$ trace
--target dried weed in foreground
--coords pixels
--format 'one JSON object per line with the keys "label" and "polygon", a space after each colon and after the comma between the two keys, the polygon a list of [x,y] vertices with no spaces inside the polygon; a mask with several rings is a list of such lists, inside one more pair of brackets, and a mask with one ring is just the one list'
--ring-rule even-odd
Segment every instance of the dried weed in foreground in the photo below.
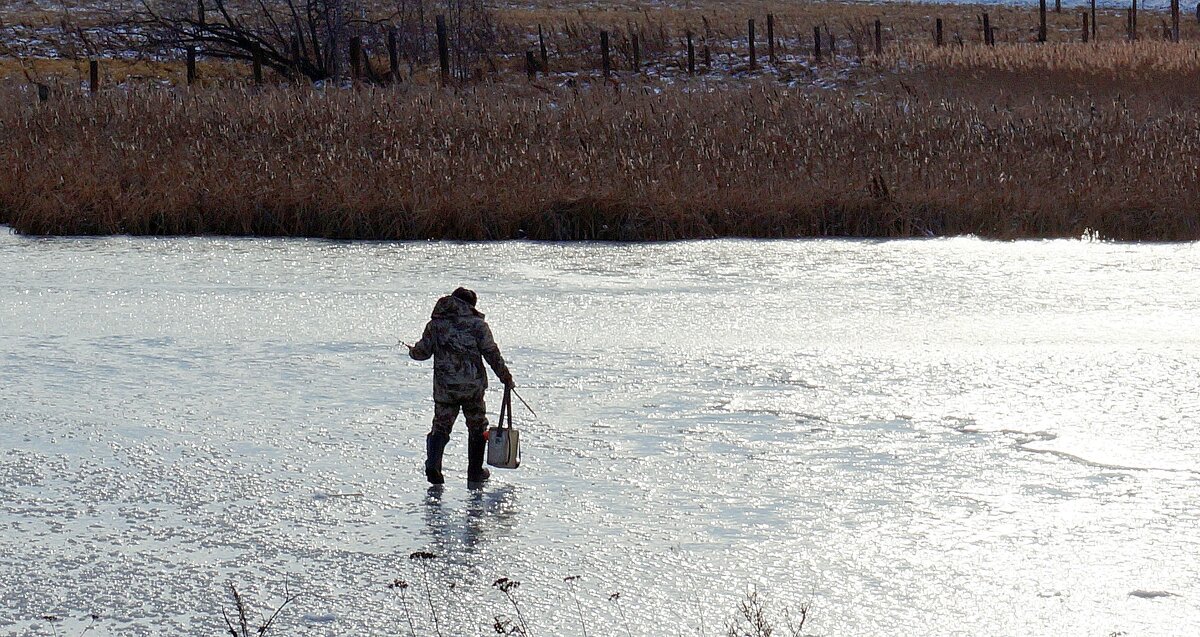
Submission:
{"label": "dried weed in foreground", "polygon": [[250,612],[248,603],[239,592],[233,583],[229,581],[228,586],[236,615],[236,623],[225,609],[220,610],[228,633],[231,637],[251,637],[251,635],[262,637],[268,633],[278,619],[285,608],[297,599],[298,595],[291,594],[285,583],[284,596],[284,601],[271,612],[270,616],[263,619],[258,626],[253,626],[249,618]]}

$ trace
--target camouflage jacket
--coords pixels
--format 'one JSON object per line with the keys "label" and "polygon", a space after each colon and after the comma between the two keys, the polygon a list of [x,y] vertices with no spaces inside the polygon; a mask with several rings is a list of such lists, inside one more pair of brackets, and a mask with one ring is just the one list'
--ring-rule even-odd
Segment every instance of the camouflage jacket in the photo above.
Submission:
{"label": "camouflage jacket", "polygon": [[445,296],[438,300],[421,338],[411,349],[410,354],[414,360],[426,360],[432,356],[434,360],[434,400],[438,402],[456,402],[479,396],[488,386],[487,374],[483,366],[484,358],[502,382],[511,383],[511,376],[483,314],[455,296]]}

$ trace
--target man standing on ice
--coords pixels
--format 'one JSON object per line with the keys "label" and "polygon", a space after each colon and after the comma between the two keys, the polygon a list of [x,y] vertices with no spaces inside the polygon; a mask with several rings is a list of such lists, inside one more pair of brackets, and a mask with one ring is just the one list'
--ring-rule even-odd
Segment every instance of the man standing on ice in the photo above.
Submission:
{"label": "man standing on ice", "polygon": [[409,348],[409,356],[419,362],[434,357],[434,382],[433,395],[435,403],[432,431],[427,435],[425,475],[431,484],[443,484],[442,457],[460,408],[464,415],[468,432],[468,482],[481,482],[490,478],[490,472],[483,467],[488,424],[484,396],[488,381],[483,364],[484,358],[500,380],[510,388],[515,384],[482,313],[475,309],[478,295],[473,291],[460,287],[451,294],[438,300],[421,339]]}

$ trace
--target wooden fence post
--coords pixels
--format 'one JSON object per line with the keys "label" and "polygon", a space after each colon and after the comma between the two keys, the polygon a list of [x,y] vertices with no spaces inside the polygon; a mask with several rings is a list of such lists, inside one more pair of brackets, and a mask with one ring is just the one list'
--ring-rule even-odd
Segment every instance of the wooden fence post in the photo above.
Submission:
{"label": "wooden fence post", "polygon": [[1039,23],[1037,39],[1038,43],[1045,43],[1047,39],[1047,31],[1046,0],[1039,0]]}
{"label": "wooden fence post", "polygon": [[1138,0],[1132,0],[1131,28],[1132,38],[1135,41],[1138,37]]}
{"label": "wooden fence post", "polygon": [[1093,41],[1097,40],[1097,25],[1096,0],[1091,0],[1091,33]]}
{"label": "wooden fence post", "polygon": [[541,69],[544,74],[548,69],[548,51],[545,43],[542,26],[539,23],[538,27],[539,49],[541,64]]}
{"label": "wooden fence post", "polygon": [[450,66],[448,46],[448,37],[445,18],[443,14],[438,14],[435,19],[436,32],[437,38],[441,80],[443,86],[448,85],[450,78]]}
{"label": "wooden fence post", "polygon": [[349,51],[350,61],[350,71],[352,81],[358,81],[362,76],[361,70],[362,64],[362,46],[360,37],[353,37],[350,41]]}
{"label": "wooden fence post", "polygon": [[1127,41],[1132,42],[1134,37],[1133,26],[1133,11],[1132,7],[1127,8]]}
{"label": "wooden fence post", "polygon": [[528,79],[533,80],[536,76],[536,64],[533,52],[531,51],[526,51],[526,70]]}
{"label": "wooden fence post", "polygon": [[935,35],[935,42],[936,46],[940,47],[944,45],[943,32],[943,22],[941,18],[936,18]]}
{"label": "wooden fence post", "polygon": [[389,68],[392,82],[398,82],[400,78],[399,63],[399,56],[398,39],[395,27],[389,29],[387,39],[387,44],[389,59]]}
{"label": "wooden fence post", "polygon": [[1061,0],[1055,0],[1055,12],[1057,13],[1061,13]]}
{"label": "wooden fence post", "polygon": [[1180,40],[1180,35],[1179,0],[1171,0],[1171,19],[1172,17],[1171,27],[1172,41],[1177,44]]}
{"label": "wooden fence post", "polygon": [[609,77],[611,73],[611,63],[609,45],[609,35],[608,31],[604,30],[600,32],[601,40],[601,46],[603,73],[605,78]]}
{"label": "wooden fence post", "polygon": [[263,82],[262,59],[262,51],[256,46],[253,51],[253,58],[252,62],[253,68],[253,80],[256,85],[261,85]]}
{"label": "wooden fence post", "polygon": [[814,39],[814,45],[813,54],[816,62],[820,63],[822,58],[821,51],[821,42],[820,27],[816,25],[813,29]]}
{"label": "wooden fence post", "polygon": [[693,32],[687,29],[686,34],[687,56],[687,66],[689,75],[695,75],[695,55],[693,39]]}
{"label": "wooden fence post", "polygon": [[98,60],[89,60],[89,91],[92,93],[96,93],[99,87],[99,83]]}
{"label": "wooden fence post", "polygon": [[767,21],[768,53],[768,59],[771,64],[775,64],[777,61],[775,47],[774,22],[775,23],[773,14],[767,14]]}
{"label": "wooden fence post", "polygon": [[197,76],[196,71],[196,47],[188,47],[186,54],[186,75],[187,83],[189,86],[194,84]]}
{"label": "wooden fence post", "polygon": [[881,20],[876,18],[874,25],[874,36],[875,56],[881,56],[882,52],[882,33]]}
{"label": "wooden fence post", "polygon": [[631,37],[632,52],[633,54],[633,72],[641,72],[641,59],[640,40],[638,34],[634,33]]}
{"label": "wooden fence post", "polygon": [[989,15],[985,12],[982,17],[983,27],[983,37],[985,45],[993,45]]}
{"label": "wooden fence post", "polygon": [[754,19],[749,19],[748,24],[749,65],[751,69],[756,68],[755,31],[755,23]]}
{"label": "wooden fence post", "polygon": [[1081,41],[1085,44],[1089,42],[1089,16],[1086,11],[1082,13],[1082,36]]}

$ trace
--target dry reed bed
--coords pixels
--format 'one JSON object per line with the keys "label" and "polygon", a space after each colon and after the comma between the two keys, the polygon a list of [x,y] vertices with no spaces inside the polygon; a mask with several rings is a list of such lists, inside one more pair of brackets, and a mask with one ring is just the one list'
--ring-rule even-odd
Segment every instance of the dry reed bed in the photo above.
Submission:
{"label": "dry reed bed", "polygon": [[1176,44],[1164,41],[1142,41],[1134,45],[1118,41],[1096,43],[1085,46],[1074,44],[1050,43],[1037,46],[1001,47],[963,46],[934,47],[928,44],[907,45],[888,50],[881,60],[873,60],[877,67],[898,66],[919,67],[931,70],[953,72],[969,72],[983,69],[1025,73],[1070,73],[1104,77],[1114,80],[1160,78],[1164,81],[1181,80],[1190,75],[1200,74],[1200,43],[1185,42]]}
{"label": "dry reed bed", "polygon": [[1132,116],[1139,120],[1171,111],[1192,112],[1200,101],[1200,85],[1188,79],[1200,75],[1200,43],[1190,42],[1176,44],[1160,41],[1143,41],[1132,44],[1121,42],[997,46],[935,47],[929,44],[900,46],[880,57],[867,57],[854,76],[873,91],[923,99],[958,99],[1036,114],[1043,103],[1056,99],[1078,102],[1086,106],[1116,100],[1129,107]]}
{"label": "dry reed bed", "polygon": [[203,91],[139,90],[67,95],[42,105],[14,87],[0,91],[0,220],[28,234],[223,234],[395,239],[438,238],[485,239],[501,238],[646,240],[720,236],[911,236],[973,233],[998,238],[1079,236],[1088,230],[1116,240],[1200,240],[1200,111],[1152,105],[1135,113],[1123,101],[1051,100],[1026,108],[999,108],[983,99],[797,92],[766,81],[712,90],[693,86],[562,89],[484,84],[453,92],[420,87],[323,92],[306,88]]}

